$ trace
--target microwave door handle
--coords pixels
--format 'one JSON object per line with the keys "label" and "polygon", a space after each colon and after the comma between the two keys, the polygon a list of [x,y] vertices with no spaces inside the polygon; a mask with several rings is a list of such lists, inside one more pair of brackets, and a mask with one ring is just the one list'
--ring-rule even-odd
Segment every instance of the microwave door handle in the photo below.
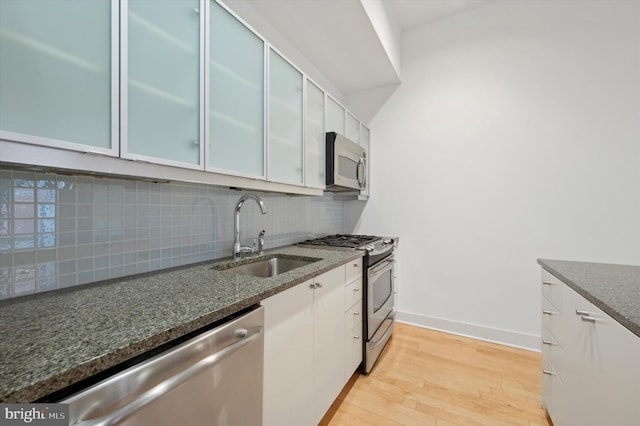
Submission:
{"label": "microwave door handle", "polygon": [[[359,185],[361,188],[365,188],[366,184],[366,160],[362,157],[360,157],[358,162],[357,169],[357,181]],[[362,167],[362,174],[360,171]]]}

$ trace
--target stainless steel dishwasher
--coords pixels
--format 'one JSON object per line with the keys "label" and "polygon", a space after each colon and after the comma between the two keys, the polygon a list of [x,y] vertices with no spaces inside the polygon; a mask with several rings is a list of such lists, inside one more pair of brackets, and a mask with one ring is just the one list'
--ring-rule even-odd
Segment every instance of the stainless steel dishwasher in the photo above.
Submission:
{"label": "stainless steel dishwasher", "polygon": [[70,425],[93,426],[119,425],[140,426],[182,425],[189,426],[215,426],[262,425],[262,405],[264,334],[264,313],[262,307],[257,307],[249,312],[181,343],[177,346],[112,376],[60,402],[69,404],[70,414]]}

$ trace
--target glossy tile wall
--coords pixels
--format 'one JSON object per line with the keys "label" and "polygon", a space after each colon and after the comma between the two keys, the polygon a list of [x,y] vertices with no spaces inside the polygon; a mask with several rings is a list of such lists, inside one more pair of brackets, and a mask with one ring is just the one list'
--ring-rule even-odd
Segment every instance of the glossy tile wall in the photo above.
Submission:
{"label": "glossy tile wall", "polygon": [[[112,178],[55,174],[0,168],[0,299],[6,299],[207,260],[231,255],[233,236],[233,213],[236,202],[244,192],[206,185],[179,182],[159,183]],[[269,213],[262,215],[252,199],[245,202],[240,215],[242,244],[251,245],[261,229],[266,230],[266,247],[271,248],[294,243],[315,235],[344,232],[344,203],[328,195],[324,197],[294,196],[254,192],[264,200]]]}

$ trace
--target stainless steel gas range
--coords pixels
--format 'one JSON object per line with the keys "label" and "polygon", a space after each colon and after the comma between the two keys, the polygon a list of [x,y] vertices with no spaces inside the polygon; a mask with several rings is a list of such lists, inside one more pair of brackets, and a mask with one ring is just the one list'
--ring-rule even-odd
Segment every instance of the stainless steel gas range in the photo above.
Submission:
{"label": "stainless steel gas range", "polygon": [[395,240],[390,238],[366,235],[347,235],[337,234],[311,240],[304,241],[298,244],[303,245],[329,249],[354,250],[361,250],[365,252],[363,258],[363,309],[367,314],[363,322],[363,348],[363,354],[362,373],[369,373],[391,336],[394,322],[394,266],[395,262],[394,257]]}

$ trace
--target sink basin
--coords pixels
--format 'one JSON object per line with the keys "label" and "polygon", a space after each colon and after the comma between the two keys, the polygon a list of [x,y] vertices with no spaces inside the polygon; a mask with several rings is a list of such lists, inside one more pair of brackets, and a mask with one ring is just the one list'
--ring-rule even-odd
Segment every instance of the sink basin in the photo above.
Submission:
{"label": "sink basin", "polygon": [[275,255],[267,258],[261,258],[235,266],[233,263],[225,265],[215,266],[211,269],[239,274],[265,278],[269,277],[273,277],[286,272],[305,266],[320,260],[315,258],[304,258],[280,256]]}

